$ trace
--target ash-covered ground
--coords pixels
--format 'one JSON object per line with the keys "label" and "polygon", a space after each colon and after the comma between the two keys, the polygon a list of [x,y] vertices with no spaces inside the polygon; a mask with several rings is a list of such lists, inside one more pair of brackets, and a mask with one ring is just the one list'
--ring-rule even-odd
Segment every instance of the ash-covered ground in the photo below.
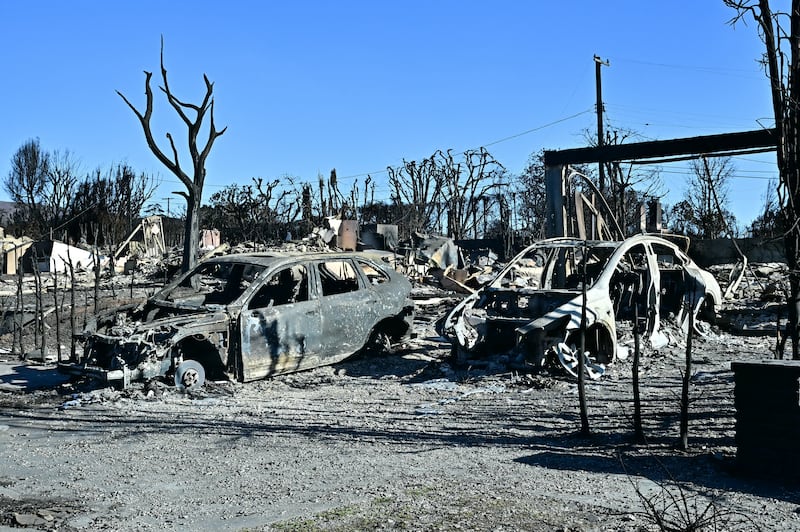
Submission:
{"label": "ash-covered ground", "polygon": [[[603,379],[587,384],[591,436],[581,437],[576,383],[557,371],[531,375],[514,372],[491,358],[466,368],[451,365],[449,345],[434,332],[434,323],[458,297],[426,289],[417,291],[416,337],[388,356],[352,359],[337,365],[253,383],[212,383],[190,394],[153,383],[126,390],[96,389],[59,379],[51,365],[21,364],[14,355],[4,355],[0,384],[0,528],[76,530],[658,530],[654,519],[662,516],[683,527],[704,518],[718,530],[800,530],[800,487],[774,479],[755,479],[739,475],[735,461],[735,418],[732,361],[771,358],[776,340],[768,333],[737,335],[712,326],[705,336],[694,338],[688,453],[679,449],[679,398],[686,351],[683,337],[673,328],[673,344],[657,351],[646,349],[642,359],[641,385],[646,443],[634,443],[631,358],[611,365]],[[757,315],[758,301],[748,306],[740,300],[720,322],[728,326],[742,314]]]}

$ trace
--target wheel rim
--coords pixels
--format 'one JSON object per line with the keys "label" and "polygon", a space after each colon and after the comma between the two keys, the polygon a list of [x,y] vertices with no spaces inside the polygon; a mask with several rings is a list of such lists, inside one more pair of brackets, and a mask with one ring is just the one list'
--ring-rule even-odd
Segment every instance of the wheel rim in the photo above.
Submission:
{"label": "wheel rim", "polygon": [[205,371],[202,365],[198,362],[194,360],[186,360],[179,365],[176,369],[174,378],[176,387],[183,389],[196,388],[204,385],[205,379]]}
{"label": "wheel rim", "polygon": [[391,351],[391,337],[384,331],[374,331],[368,342],[366,352],[371,355],[382,355]]}
{"label": "wheel rim", "polygon": [[181,382],[185,388],[191,387],[197,383],[198,379],[198,375],[197,371],[193,369],[188,369],[182,376]]}
{"label": "wheel rim", "polygon": [[[556,358],[569,375],[575,378],[578,378],[578,349],[574,346],[569,346],[565,343],[559,343],[555,348]],[[605,372],[605,365],[596,363],[590,356],[588,351],[584,353],[584,369],[585,373],[590,379],[595,380],[599,379]]]}

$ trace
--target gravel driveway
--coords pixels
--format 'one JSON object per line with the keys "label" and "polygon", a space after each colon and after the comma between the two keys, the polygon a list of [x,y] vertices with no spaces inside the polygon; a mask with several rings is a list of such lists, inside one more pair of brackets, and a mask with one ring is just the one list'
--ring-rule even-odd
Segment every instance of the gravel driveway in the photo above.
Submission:
{"label": "gravel driveway", "polygon": [[[678,399],[685,346],[679,345],[646,354],[641,368],[646,444],[632,443],[631,361],[616,362],[601,381],[588,384],[592,436],[579,437],[577,385],[556,372],[521,376],[494,362],[454,370],[448,361],[449,346],[432,332],[433,314],[421,311],[417,338],[390,356],[353,359],[334,366],[249,384],[213,383],[189,395],[156,383],[123,391],[61,385],[30,392],[0,390],[0,527],[69,530],[536,530],[657,530],[650,517],[661,514],[684,522],[703,512],[718,519],[718,529],[800,530],[800,490],[774,482],[739,477],[735,469],[733,380],[729,361],[761,358],[769,350],[769,339],[734,337],[716,330],[695,341],[689,452],[678,451]],[[686,507],[682,518],[669,500]],[[654,504],[648,513],[643,496]]]}

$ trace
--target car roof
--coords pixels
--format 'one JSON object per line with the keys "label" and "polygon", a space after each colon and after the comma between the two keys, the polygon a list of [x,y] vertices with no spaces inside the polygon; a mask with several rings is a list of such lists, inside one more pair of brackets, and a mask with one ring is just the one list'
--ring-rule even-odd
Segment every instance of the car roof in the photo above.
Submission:
{"label": "car roof", "polygon": [[260,265],[265,267],[269,267],[286,262],[291,262],[298,259],[307,260],[316,260],[327,259],[332,260],[344,258],[354,258],[369,259],[374,258],[359,252],[316,252],[286,251],[279,252],[270,252],[238,253],[215,257],[202,261],[202,263],[242,263]]}
{"label": "car roof", "polygon": [[572,237],[557,237],[541,240],[530,245],[529,248],[546,248],[570,246],[581,246],[585,244],[590,247],[603,247],[616,248],[625,245],[633,245],[643,242],[666,244],[672,247],[679,247],[673,242],[659,235],[649,234],[637,234],[622,240],[583,240]]}

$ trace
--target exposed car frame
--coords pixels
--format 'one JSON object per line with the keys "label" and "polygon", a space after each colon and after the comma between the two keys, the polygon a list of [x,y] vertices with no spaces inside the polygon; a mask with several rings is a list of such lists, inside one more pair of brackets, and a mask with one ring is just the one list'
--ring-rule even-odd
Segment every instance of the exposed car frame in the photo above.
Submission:
{"label": "exposed car frame", "polygon": [[617,351],[617,322],[638,317],[640,326],[652,341],[658,337],[661,318],[671,313],[679,323],[686,324],[689,313],[712,320],[722,297],[718,283],[710,273],[698,267],[676,244],[658,236],[642,234],[620,241],[587,241],[570,238],[545,239],[529,246],[508,263],[489,284],[457,305],[444,319],[441,329],[443,334],[451,340],[456,358],[461,361],[480,354],[514,352],[535,368],[554,358],[575,376],[583,305],[582,276],[586,270],[586,335],[587,371],[592,378],[603,374],[605,364],[615,360]]}
{"label": "exposed car frame", "polygon": [[126,388],[132,381],[172,376],[177,386],[188,387],[202,385],[206,377],[248,381],[338,362],[364,349],[386,348],[410,332],[413,319],[413,302],[409,297],[411,287],[408,279],[363,253],[299,253],[232,254],[203,261],[188,273],[179,276],[141,305],[114,309],[97,317],[83,332],[84,354],[77,364],[61,364],[60,369],[67,373],[91,376]]}

